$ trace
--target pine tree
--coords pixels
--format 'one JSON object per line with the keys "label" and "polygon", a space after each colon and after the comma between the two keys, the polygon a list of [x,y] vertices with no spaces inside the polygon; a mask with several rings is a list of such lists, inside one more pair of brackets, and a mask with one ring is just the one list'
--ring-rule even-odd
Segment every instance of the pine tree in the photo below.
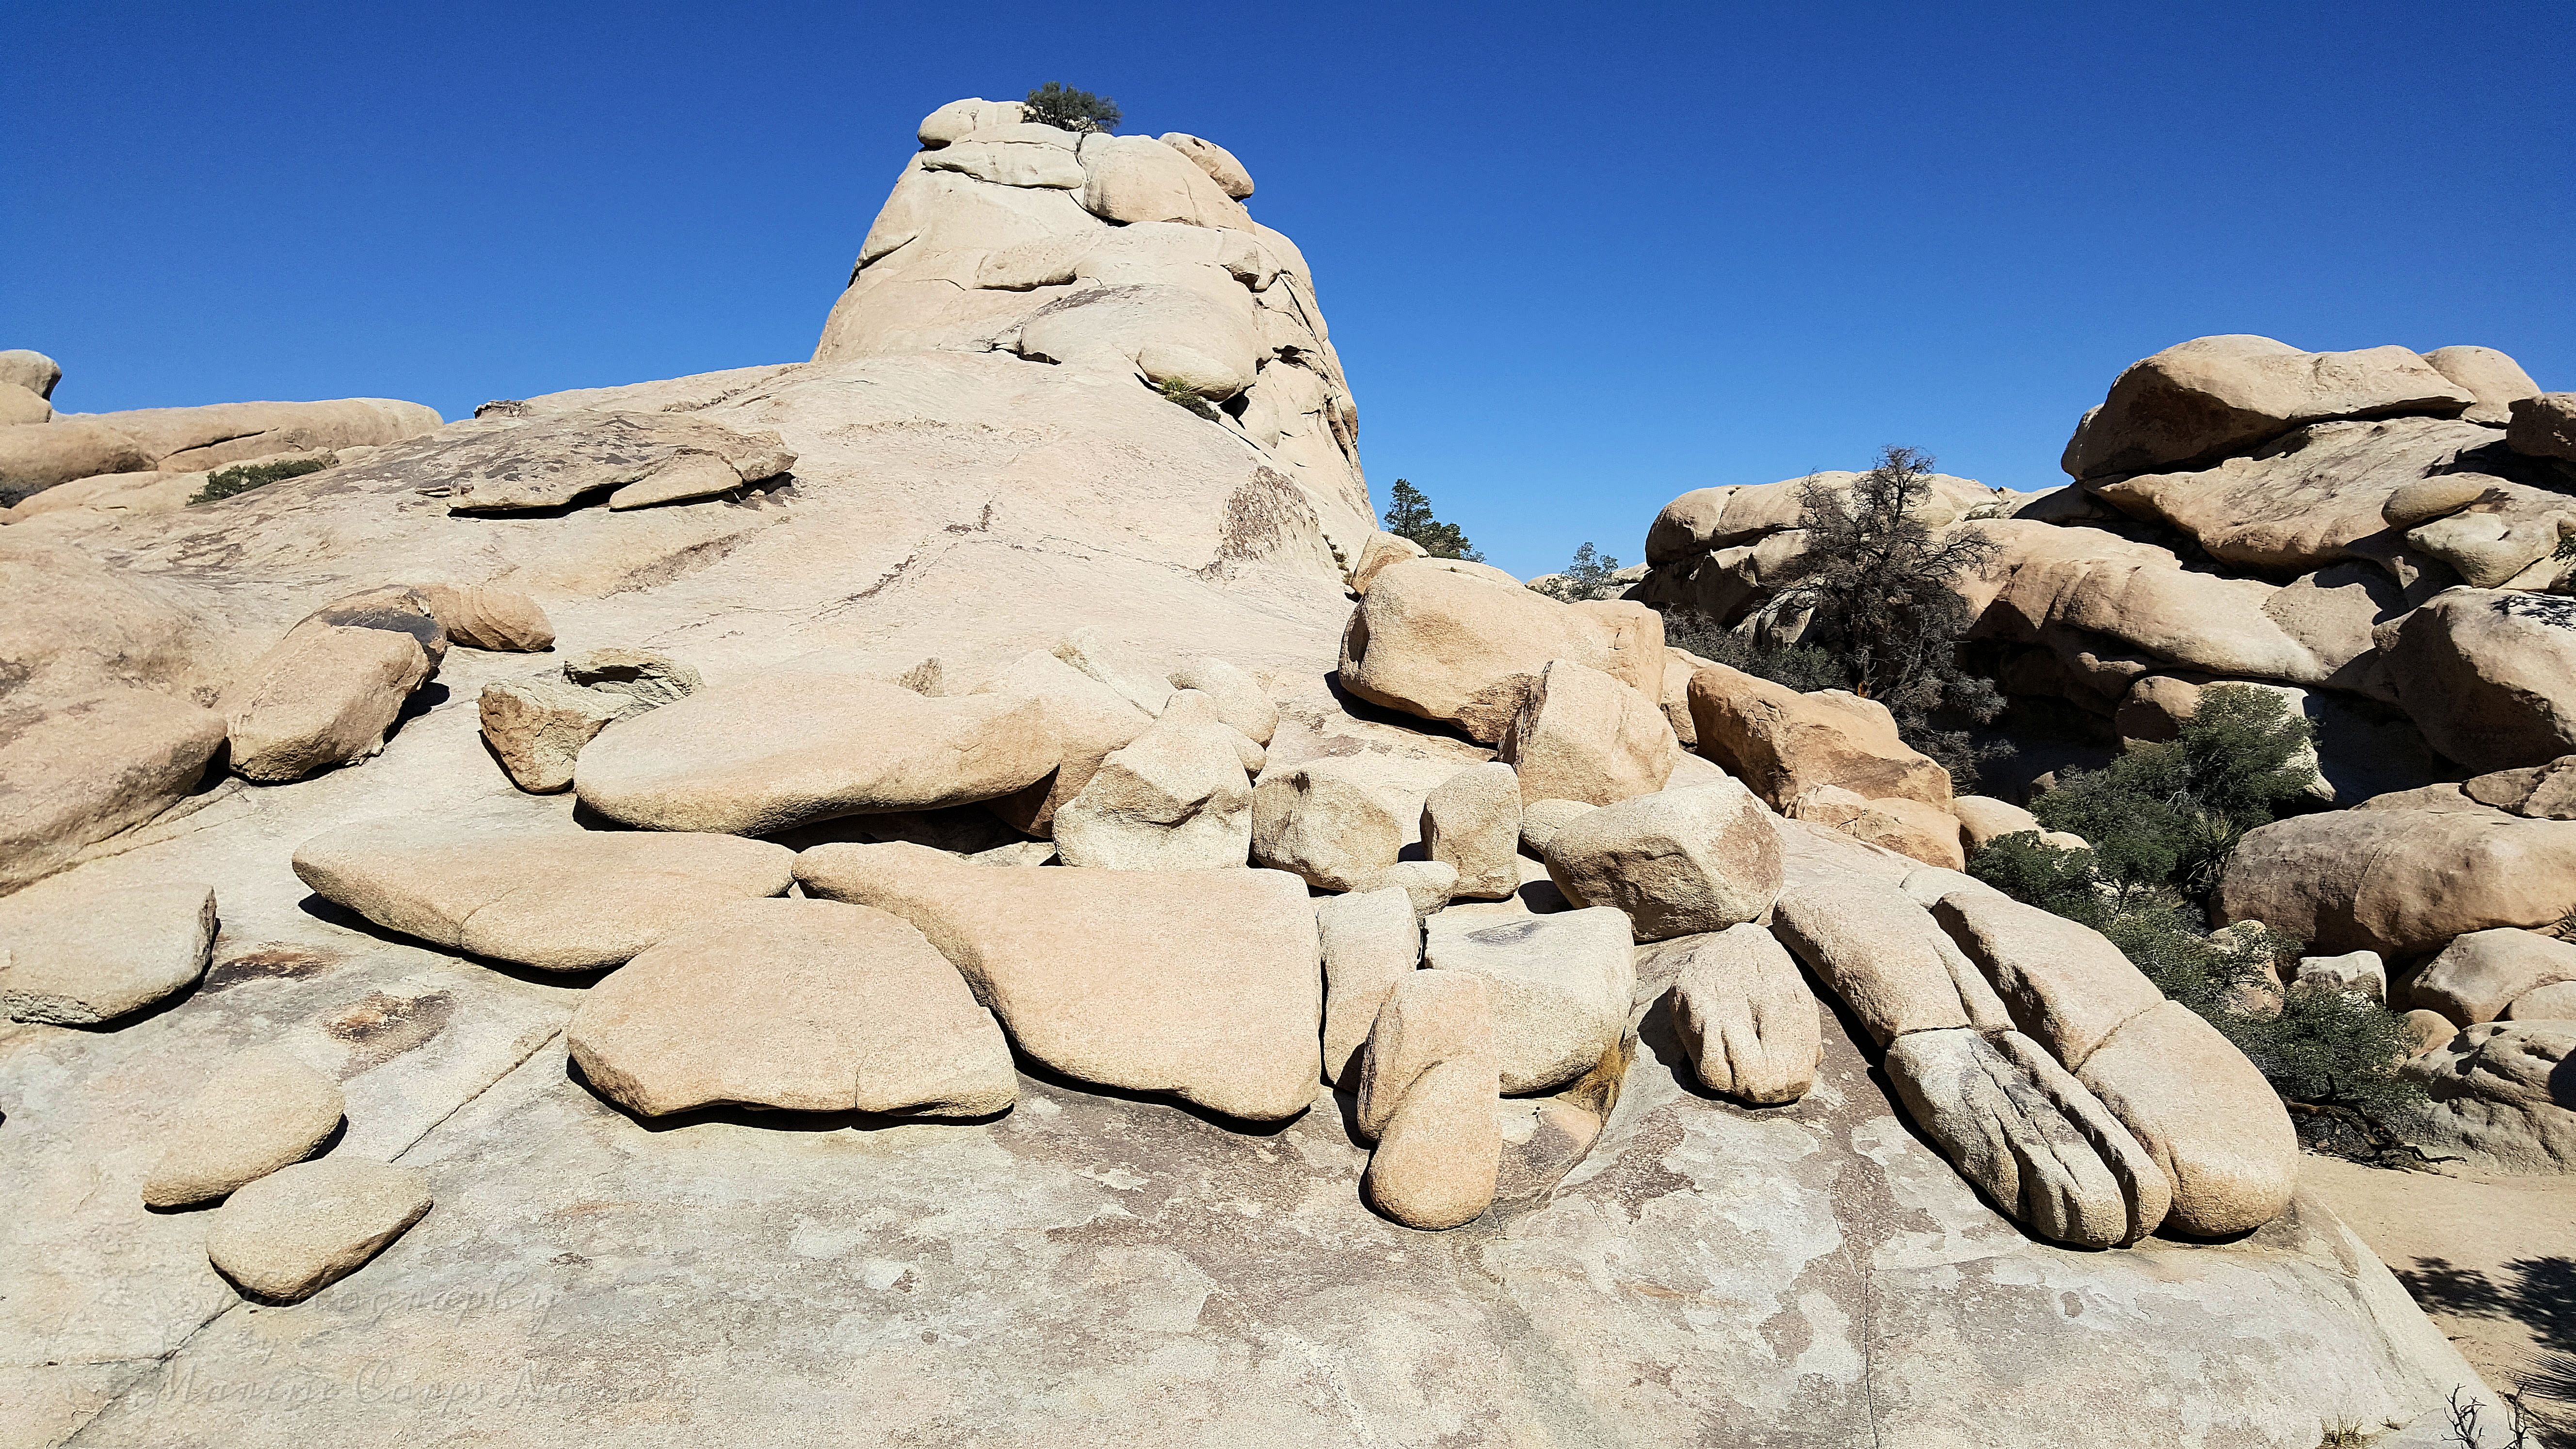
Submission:
{"label": "pine tree", "polygon": [[1484,556],[1474,548],[1457,525],[1439,522],[1435,517],[1427,496],[1404,479],[1398,478],[1390,489],[1390,503],[1383,520],[1386,531],[1408,539],[1425,549],[1430,556],[1481,562]]}

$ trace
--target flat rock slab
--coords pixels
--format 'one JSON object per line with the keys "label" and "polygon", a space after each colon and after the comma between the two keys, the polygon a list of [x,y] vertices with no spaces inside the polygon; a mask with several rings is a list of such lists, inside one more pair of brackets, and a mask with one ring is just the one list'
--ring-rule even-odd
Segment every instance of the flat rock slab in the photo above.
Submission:
{"label": "flat rock slab", "polygon": [[922,845],[834,845],[818,846],[798,858],[797,874],[807,893],[876,907],[912,922],[963,974],[1023,1052],[1076,1080],[1171,1096],[1235,1118],[1272,1122],[1302,1113],[1317,1096],[1320,1073],[1321,968],[1315,916],[1302,883],[1287,873],[1263,870],[1133,871],[1067,867],[1000,869],[967,863]]}
{"label": "flat rock slab", "polygon": [[564,508],[605,493],[614,508],[714,495],[782,474],[796,461],[774,432],[745,433],[702,419],[662,414],[574,411],[503,426],[451,443],[440,458],[439,474],[453,513],[504,513]]}
{"label": "flat rock slab", "polygon": [[1791,1107],[1744,1109],[1696,1093],[1674,1077],[1678,1051],[1653,1014],[1609,1128],[1591,1157],[1549,1200],[1434,1236],[1397,1227],[1360,1202],[1366,1151],[1331,1110],[1250,1139],[1185,1113],[1029,1082],[1018,1110],[992,1123],[787,1134],[727,1121],[649,1132],[568,1080],[561,1051],[544,1053],[449,1119],[410,1156],[440,1182],[441,1206],[366,1270],[361,1292],[327,1293],[289,1312],[225,1313],[164,1362],[152,1360],[83,1432],[83,1445],[417,1445],[423,1420],[385,1405],[436,1401],[440,1432],[497,1441],[695,1445],[717,1435],[961,1446],[1085,1440],[1179,1445],[1505,1442],[1534,1431],[1562,1444],[2049,1446],[2258,1445],[2313,1449],[2322,1421],[2405,1422],[2471,1375],[2366,1248],[2310,1202],[2240,1242],[2083,1253],[2035,1245],[1990,1211],[1933,1151],[1905,1130],[1837,1017],[1815,1089]]}
{"label": "flat rock slab", "polygon": [[345,1099],[339,1083],[281,1049],[246,1052],[220,1065],[165,1134],[169,1144],[143,1187],[143,1200],[153,1207],[177,1207],[218,1199],[259,1178],[307,1157],[341,1125]]}
{"label": "flat rock slab", "polygon": [[207,1225],[207,1253],[215,1266],[247,1292],[274,1301],[298,1302],[361,1267],[429,1210],[432,1201],[425,1172],[343,1155],[297,1164],[263,1177],[233,1195]]}
{"label": "flat rock slab", "polygon": [[98,890],[95,878],[75,870],[0,900],[0,1006],[12,1021],[94,1026],[129,1016],[192,986],[205,972],[218,925],[214,891],[204,884],[119,884],[113,891]]}
{"label": "flat rock slab", "polygon": [[797,1111],[971,1117],[1005,1111],[1016,1101],[1016,1079],[1004,1034],[948,961],[912,925],[883,911],[831,901],[795,899],[740,902],[662,940],[589,992],[567,1028],[570,1051],[592,1084],[612,1100],[643,1115],[660,1116],[717,1103]]}
{"label": "flat rock slab", "polygon": [[614,820],[654,830],[763,834],[853,814],[934,809],[1006,796],[1047,776],[1061,760],[1059,740],[1040,701],[992,694],[935,699],[865,676],[784,670],[699,692],[608,728],[582,750],[574,782],[583,803]]}
{"label": "flat rock slab", "polygon": [[396,818],[347,825],[308,840],[295,851],[294,873],[319,894],[377,924],[448,949],[554,971],[586,970],[621,963],[676,930],[734,902],[782,894],[791,883],[793,855],[782,846],[724,835],[512,830]]}

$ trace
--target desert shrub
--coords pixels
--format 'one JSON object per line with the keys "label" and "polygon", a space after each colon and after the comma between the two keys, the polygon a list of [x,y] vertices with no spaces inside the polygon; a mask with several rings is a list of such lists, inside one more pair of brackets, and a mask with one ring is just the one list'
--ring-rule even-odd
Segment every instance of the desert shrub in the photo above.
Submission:
{"label": "desert shrub", "polygon": [[1113,99],[1066,87],[1062,83],[1051,81],[1027,93],[1024,102],[1024,117],[1027,121],[1055,126],[1073,132],[1114,132],[1124,117]]}
{"label": "desert shrub", "polygon": [[1763,647],[1748,635],[1720,628],[1707,614],[1689,610],[1668,610],[1664,615],[1666,643],[1704,658],[1802,692],[1848,688],[1848,679],[1839,662],[1821,649],[1810,646]]}
{"label": "desert shrub", "polygon": [[1175,378],[1167,378],[1156,384],[1156,390],[1163,399],[1205,417],[1213,419],[1218,415],[1214,403],[1196,388]]}
{"label": "desert shrub", "polygon": [[1382,518],[1386,531],[1406,538],[1425,549],[1429,556],[1481,562],[1484,556],[1473,547],[1458,525],[1437,521],[1426,494],[1400,477],[1390,489],[1390,505]]}
{"label": "desert shrub", "polygon": [[191,504],[220,501],[279,480],[310,474],[332,466],[330,459],[310,458],[235,466],[210,473],[205,484],[187,500]]}
{"label": "desert shrub", "polygon": [[1588,541],[1579,546],[1567,568],[1555,577],[1530,583],[1530,588],[1565,602],[1578,602],[1616,598],[1623,590],[1615,575],[1621,564],[1615,557],[1597,553],[1594,544]]}

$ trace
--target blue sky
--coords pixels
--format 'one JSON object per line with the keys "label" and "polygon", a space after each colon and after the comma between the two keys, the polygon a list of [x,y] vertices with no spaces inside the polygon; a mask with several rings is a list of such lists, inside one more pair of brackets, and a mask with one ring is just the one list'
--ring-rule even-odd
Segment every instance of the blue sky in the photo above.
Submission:
{"label": "blue sky", "polygon": [[1362,407],[1362,450],[1377,494],[1407,476],[1505,568],[1536,574],[1588,539],[1629,560],[1656,508],[1683,489],[1859,465],[1889,441],[1930,449],[1946,470],[2017,488],[2050,486],[2067,429],[2127,361],[2196,334],[2259,331],[2307,348],[2481,343],[2513,352],[2546,388],[2576,384],[2576,5],[2443,6],[2363,4],[1586,6],[118,5],[21,6],[0,64],[14,135],[0,162],[0,345],[45,349],[67,367],[57,404],[82,411],[266,397],[402,396],[461,416],[480,400],[804,357],[924,112],[960,95],[1012,96],[1051,78],[1115,95],[1136,131],[1192,130],[1233,148],[1259,183],[1253,210],[1306,251]]}

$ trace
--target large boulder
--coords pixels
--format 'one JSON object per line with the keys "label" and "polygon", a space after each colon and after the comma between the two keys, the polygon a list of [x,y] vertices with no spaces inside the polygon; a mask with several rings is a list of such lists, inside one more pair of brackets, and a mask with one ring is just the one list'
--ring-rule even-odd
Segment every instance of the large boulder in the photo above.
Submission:
{"label": "large boulder", "polygon": [[1106,756],[1079,793],[1057,811],[1052,825],[1059,856],[1066,865],[1141,870],[1187,870],[1243,866],[1252,842],[1254,793],[1234,741],[1241,737],[1218,717],[1212,700],[1194,690],[1175,691],[1159,718],[1131,742]]}
{"label": "large boulder", "polygon": [[1762,1106],[1796,1101],[1811,1088],[1823,1056],[1820,1007],[1789,952],[1763,927],[1747,922],[1692,940],[1669,997],[1673,1029],[1698,1078],[1709,1090]]}
{"label": "large boulder", "polygon": [[2423,353],[2424,361],[2453,383],[2470,392],[2476,400],[2461,416],[2464,421],[2495,427],[2509,423],[2512,403],[2541,395],[2540,387],[2512,357],[2496,349],[2470,345],[2453,345]]}
{"label": "large boulder", "polygon": [[585,994],[565,1030],[571,1056],[597,1091],[639,1115],[660,1116],[720,1104],[816,1113],[854,1112],[935,1118],[984,1116],[1006,1110],[1018,1099],[1016,1079],[1004,1035],[950,963],[912,925],[883,911],[831,901],[778,899],[739,902],[663,938]]}
{"label": "large boulder", "polygon": [[83,415],[79,420],[114,430],[136,441],[153,466],[164,472],[189,472],[285,453],[387,445],[426,434],[442,426],[439,414],[424,405],[392,399],[355,398],[309,402],[240,402]]}
{"label": "large boulder", "polygon": [[1962,871],[1966,865],[1963,834],[1959,819],[1941,806],[1905,798],[1870,799],[1833,784],[1811,787],[1790,801],[1782,813],[1790,818],[1823,825],[1862,841],[1936,867]]}
{"label": "large boulder", "polygon": [[509,830],[397,816],[342,826],[302,843],[292,856],[295,874],[322,897],[385,928],[449,949],[550,971],[584,971],[620,964],[674,932],[736,902],[782,894],[793,880],[793,854],[784,847],[722,834]]}
{"label": "large boulder", "polygon": [[1176,148],[1152,137],[1093,134],[1083,137],[1079,158],[1087,179],[1080,193],[1084,209],[1114,224],[1169,222],[1250,232],[1253,224],[1241,206],[1196,162]]}
{"label": "large boulder", "polygon": [[1951,796],[1951,778],[1938,764],[1903,743],[1887,707],[1839,690],[1802,694],[1787,687],[1722,665],[1710,664],[1693,672],[1688,692],[1701,753],[1739,777],[1776,809],[1782,809],[1815,786],[1838,786],[1868,799],[1911,799],[1945,807]]}
{"label": "large boulder", "polygon": [[1460,770],[1431,791],[1423,806],[1421,843],[1432,860],[1448,864],[1457,871],[1456,897],[1485,900],[1506,900],[1519,890],[1518,849],[1522,831],[1523,793],[1517,773],[1506,763],[1492,762]]}
{"label": "large boulder", "polygon": [[379,752],[411,695],[437,669],[449,641],[425,600],[412,589],[397,587],[352,596],[310,614],[236,680],[223,699],[233,770],[255,783],[287,783]]}
{"label": "large boulder", "polygon": [[1107,755],[1136,739],[1153,721],[1153,715],[1105,683],[1046,650],[1023,655],[984,687],[987,693],[1034,702],[1058,738],[1058,762],[1054,769],[1025,787],[991,803],[994,812],[1022,832],[1043,838],[1052,837],[1054,815],[1081,791]]}
{"label": "large boulder", "polygon": [[1836,872],[1794,879],[1777,901],[1772,929],[1841,999],[1872,1037],[1883,1047],[1912,1032],[1970,1027],[1989,1033],[2012,1027],[2010,1015],[1990,984],[1926,911],[1893,882]]}
{"label": "large boulder", "polygon": [[49,399],[62,374],[60,364],[43,353],[28,349],[0,349],[0,381],[25,388],[39,397]]}
{"label": "large boulder", "polygon": [[433,1205],[426,1172],[342,1154],[281,1168],[234,1193],[213,1216],[206,1229],[206,1251],[213,1265],[248,1294],[276,1304],[298,1302],[361,1267],[417,1222]]}
{"label": "large boulder", "polygon": [[2300,1145],[2282,1101],[2246,1056],[2210,1023],[2181,1003],[2168,1001],[2129,1019],[2085,1059],[2075,1076],[2104,1102],[2154,1158],[2172,1187],[2172,1206],[2165,1223],[2182,1233],[2223,1238],[2254,1229],[2281,1215],[2297,1186]]}
{"label": "large boulder", "polygon": [[1522,587],[1443,567],[1444,560],[1421,559],[1395,563],[1376,574],[1344,633],[1338,681],[1366,701],[1430,720],[1453,723],[1484,744],[1501,740],[1531,679],[1557,658],[1599,669],[1654,700],[1661,698],[1664,661],[1660,617],[1640,604],[1565,605]]}
{"label": "large boulder", "polygon": [[2469,1154],[2470,1169],[2524,1174],[2576,1172],[2576,1065],[2576,1021],[2560,1019],[2479,1024],[2410,1059],[2402,1070],[2423,1086],[2431,1100],[2429,1110],[2407,1124],[2408,1134],[2429,1149]]}
{"label": "large boulder", "polygon": [[1717,784],[1647,794],[1585,813],[1553,832],[1544,851],[1549,878],[1575,905],[1619,908],[1639,942],[1722,930],[1763,916],[1780,896],[1784,881],[1779,837],[1771,815],[1742,785],[1730,779]]}
{"label": "large boulder", "polygon": [[1617,1046],[1626,1028],[1635,984],[1634,954],[1626,919],[1615,909],[1597,908],[1511,918],[1433,916],[1428,924],[1423,958],[1429,968],[1487,977],[1502,1091],[1517,1094],[1551,1090],[1586,1074]]}
{"label": "large boulder", "polygon": [[1058,769],[1061,748],[1044,706],[1027,696],[998,694],[932,699],[868,676],[783,669],[700,693],[609,727],[580,754],[574,784],[584,804],[612,819],[649,829],[760,834],[854,814],[931,809],[1009,796]]}
{"label": "large boulder", "polygon": [[2511,403],[2506,443],[2513,451],[2531,456],[2576,462],[2576,393],[2560,392],[2531,396]]}
{"label": "large boulder", "polygon": [[1220,719],[1256,744],[1267,747],[1275,736],[1280,720],[1279,710],[1256,677],[1221,657],[1194,654],[1168,676],[1174,690],[1194,690],[1206,696]]}
{"label": "large boulder", "polygon": [[1297,874],[1312,885],[1329,890],[1361,889],[1395,864],[1422,816],[1425,801],[1450,768],[1378,755],[1340,755],[1269,769],[1253,791],[1252,859],[1259,864]]}
{"label": "large boulder", "polygon": [[156,460],[130,436],[92,419],[71,417],[40,424],[0,428],[0,505],[13,505],[60,484],[97,475],[153,470]]}
{"label": "large boulder", "polygon": [[147,1206],[172,1209],[220,1199],[259,1178],[312,1155],[343,1123],[345,1100],[340,1084],[279,1047],[241,1052],[221,1063],[162,1133],[167,1144],[143,1183],[142,1197]]}
{"label": "large boulder", "polygon": [[123,1020],[194,986],[206,972],[219,923],[213,889],[201,883],[117,883],[111,890],[82,870],[66,873],[0,899],[0,1008],[11,1020],[91,1027]]}
{"label": "large boulder", "polygon": [[152,818],[194,790],[228,737],[224,715],[181,697],[146,688],[111,686],[63,699],[24,722],[0,750],[0,891],[13,889],[71,864],[83,848]]}
{"label": "large boulder", "polygon": [[1305,1111],[1318,1090],[1322,1003],[1317,926],[1303,886],[1295,877],[1269,870],[1120,871],[1074,868],[1003,870],[968,864],[923,846],[830,844],[806,851],[796,865],[807,894],[876,907],[910,921],[954,964],[1023,1053],[1078,1081],[1173,1096],[1234,1118],[1273,1122]]}
{"label": "large boulder", "polygon": [[580,751],[608,725],[643,708],[632,697],[576,686],[557,672],[487,683],[478,695],[478,716],[484,740],[518,788],[533,793],[555,793],[571,788]]}
{"label": "large boulder", "polygon": [[2249,831],[2231,854],[2216,894],[2216,913],[2222,924],[2255,919],[2328,955],[2367,948],[2393,960],[2434,951],[2461,934],[2499,927],[2541,928],[2558,920],[2568,909],[2567,881],[2576,880],[2576,822],[2524,819],[2471,802],[2448,786],[2450,804],[2436,790],[2428,803],[2387,796],[2363,808],[2294,817]]}
{"label": "large boulder", "polygon": [[2021,1032],[2044,1045],[2065,1066],[2078,1069],[2122,1024],[2164,1003],[2162,993],[2114,944],[2091,928],[1989,890],[1959,890],[1944,895],[1932,909],[1935,918],[1992,982]]}
{"label": "large boulder", "polygon": [[1362,1183],[1370,1202],[1391,1218],[1410,1227],[1435,1230],[1459,1226],[1482,1214],[1493,1201],[1502,1152],[1496,1029],[1491,1001],[1494,983],[1473,974],[1435,969],[1410,973],[1389,992],[1372,1025],[1359,1066],[1355,1126],[1375,1147]]}
{"label": "large boulder", "polygon": [[925,170],[953,170],[998,185],[1079,190],[1085,183],[1085,173],[1075,155],[1076,135],[1059,128],[1039,123],[1017,122],[984,127],[953,140],[921,159]]}
{"label": "large boulder", "polygon": [[2475,1025],[2497,1020],[2531,992],[2559,983],[2576,981],[2576,945],[2528,930],[2500,927],[2467,932],[2453,939],[2427,964],[2411,985],[2409,1003],[2414,1008],[2436,1010],[2457,1026]]}
{"label": "large boulder", "polygon": [[2250,448],[2300,424],[2338,418],[2371,418],[2410,414],[2455,418],[2478,400],[2408,349],[2390,346],[2347,352],[2307,353],[2266,337],[2230,335],[2194,338],[2134,364],[2120,374],[2100,408],[2088,414],[2067,448],[2067,472],[2080,479],[2141,472],[2169,465],[2212,460]]}
{"label": "large boulder", "polygon": [[1200,167],[1228,198],[1241,201],[1254,194],[1255,186],[1247,171],[1230,151],[1214,142],[1187,133],[1169,132],[1159,137],[1162,143],[1177,151]]}
{"label": "large boulder", "polygon": [[2576,750],[2576,600],[2514,591],[2458,588],[2445,591],[2380,631],[2380,648],[2398,699],[2437,751],[2477,772],[2538,765]]}
{"label": "large boulder", "polygon": [[1550,660],[1526,689],[1500,749],[1500,758],[1516,771],[1524,799],[1576,799],[1603,806],[1662,790],[1680,754],[1680,745],[1657,700],[1604,672],[1567,659]]}
{"label": "large boulder", "polygon": [[538,652],[552,647],[555,630],[539,604],[523,592],[491,584],[463,585],[432,583],[412,586],[452,643],[470,648],[506,652]]}
{"label": "large boulder", "polygon": [[1325,980],[1323,1031],[1325,1081],[1338,1084],[1359,1067],[1358,1058],[1387,993],[1419,968],[1423,943],[1423,925],[1411,899],[1399,885],[1369,891],[1323,896],[1314,902]]}

